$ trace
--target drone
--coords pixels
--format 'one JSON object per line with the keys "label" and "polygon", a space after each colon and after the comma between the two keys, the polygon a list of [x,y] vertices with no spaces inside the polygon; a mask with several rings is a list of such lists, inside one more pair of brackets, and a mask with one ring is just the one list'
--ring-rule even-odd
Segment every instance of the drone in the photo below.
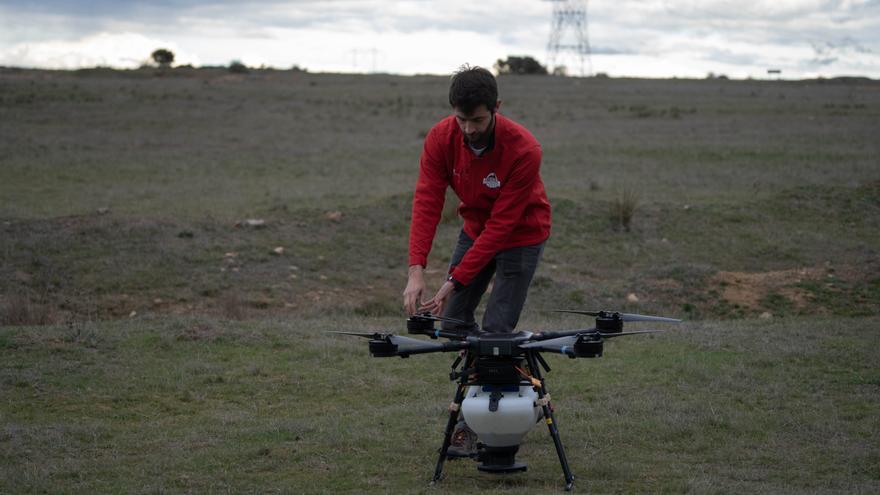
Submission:
{"label": "drone", "polygon": [[[563,471],[566,491],[571,491],[574,481],[554,417],[554,410],[542,373],[551,371],[541,352],[561,354],[571,358],[596,358],[602,356],[606,339],[628,335],[655,333],[662,330],[623,331],[623,322],[657,322],[678,323],[680,319],[607,311],[554,310],[560,312],[595,317],[595,327],[560,331],[473,334],[433,327],[436,322],[467,326],[462,320],[424,313],[409,317],[406,322],[407,332],[412,335],[428,336],[432,340],[427,340],[385,333],[333,332],[367,338],[370,353],[374,358],[395,357],[408,358],[413,355],[440,352],[459,352],[451,365],[450,380],[457,381],[456,391],[449,409],[449,416],[431,484],[440,482],[445,461],[463,457],[449,452],[454,429],[461,416],[478,437],[476,453],[466,455],[479,463],[477,470],[490,473],[509,473],[527,471],[527,464],[516,461],[516,454],[525,435],[538,423],[543,421],[547,426]],[[435,342],[439,337],[447,341]]]}

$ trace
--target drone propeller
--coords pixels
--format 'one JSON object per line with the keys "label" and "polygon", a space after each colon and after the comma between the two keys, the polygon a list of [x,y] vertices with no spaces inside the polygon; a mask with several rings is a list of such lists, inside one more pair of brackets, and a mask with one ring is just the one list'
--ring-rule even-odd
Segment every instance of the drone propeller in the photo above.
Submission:
{"label": "drone propeller", "polygon": [[327,333],[341,334],[362,337],[376,340],[383,339],[385,335],[378,333],[369,333],[357,332],[335,331],[330,331]]}
{"label": "drone propeller", "polygon": [[615,333],[608,333],[600,332],[599,335],[603,338],[610,338],[622,336],[627,335],[644,334],[653,333],[658,333],[665,332],[662,330],[640,330],[638,331],[630,331]]}
{"label": "drone propeller", "polygon": [[553,310],[554,312],[578,314],[596,317],[612,318],[616,315],[619,316],[620,320],[626,322],[648,321],[657,322],[681,322],[681,320],[679,319],[655,316],[603,311],[564,310]]}
{"label": "drone propeller", "polygon": [[451,323],[464,325],[468,323],[459,319],[443,316],[437,315],[433,315],[428,312],[420,314],[414,315],[413,314],[413,318],[417,318],[434,321]]}

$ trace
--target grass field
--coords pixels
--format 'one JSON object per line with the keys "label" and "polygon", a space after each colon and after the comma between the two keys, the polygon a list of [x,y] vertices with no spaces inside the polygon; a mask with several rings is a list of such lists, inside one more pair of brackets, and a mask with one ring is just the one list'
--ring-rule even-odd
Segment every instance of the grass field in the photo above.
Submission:
{"label": "grass field", "polygon": [[[428,489],[453,387],[444,376],[451,357],[435,355],[409,359],[369,359],[361,342],[325,335],[324,331],[365,325],[361,319],[269,319],[234,323],[206,318],[165,318],[64,327],[5,328],[0,333],[4,399],[0,408],[0,491],[12,493],[175,492],[329,493],[334,492],[562,492],[562,474],[546,429],[535,428],[518,456],[530,464],[529,472],[500,478],[478,473],[470,461],[448,462],[446,479],[435,489]],[[692,323],[658,336],[613,340],[601,359],[575,361],[548,355],[552,370],[547,377],[563,438],[580,493],[876,493],[880,488],[880,457],[877,415],[880,381],[877,317]],[[370,319],[369,327],[395,328],[398,319]]]}
{"label": "grass field", "polygon": [[[470,463],[450,463],[442,486],[427,488],[453,387],[444,377],[449,356],[426,356],[403,361],[370,359],[362,343],[326,336],[326,330],[364,328],[400,331],[410,202],[422,137],[447,111],[445,78],[337,75],[263,71],[238,76],[219,70],[49,72],[0,69],[0,464],[0,493],[167,492],[550,492],[562,490],[561,474],[545,430],[532,432],[520,456],[530,464],[529,473],[501,478],[478,474]],[[666,334],[613,341],[599,361],[551,360],[550,386],[579,491],[602,493],[875,493],[880,491],[880,361],[877,348],[880,305],[880,83],[863,80],[769,81],[587,79],[501,77],[502,111],[530,128],[544,145],[543,175],[553,207],[554,225],[520,328],[551,329],[589,323],[544,312],[558,307],[619,309],[681,317],[688,322]],[[429,282],[438,286],[459,226],[450,200],[429,261]],[[629,230],[616,223],[615,211],[627,197],[637,202]]]}

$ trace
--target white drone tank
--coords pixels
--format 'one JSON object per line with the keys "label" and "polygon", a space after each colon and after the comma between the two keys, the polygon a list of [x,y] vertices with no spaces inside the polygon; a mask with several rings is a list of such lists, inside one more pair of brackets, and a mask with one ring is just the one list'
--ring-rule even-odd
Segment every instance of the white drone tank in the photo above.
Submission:
{"label": "white drone tank", "polygon": [[[469,387],[462,405],[462,414],[466,423],[477,435],[481,443],[493,447],[503,447],[519,445],[524,437],[541,417],[541,408],[535,404],[538,399],[537,393],[532,386],[521,386],[517,388],[477,385]],[[490,410],[490,406],[492,390],[502,389],[510,391],[501,391],[502,397],[498,400],[497,411]]]}

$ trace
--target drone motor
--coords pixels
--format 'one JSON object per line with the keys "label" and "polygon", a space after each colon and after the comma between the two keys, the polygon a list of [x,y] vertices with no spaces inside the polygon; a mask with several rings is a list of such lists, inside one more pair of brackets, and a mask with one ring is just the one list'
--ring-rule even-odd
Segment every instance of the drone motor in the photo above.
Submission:
{"label": "drone motor", "polygon": [[434,320],[418,316],[414,316],[407,319],[406,324],[408,333],[410,334],[427,335],[436,338],[434,335]]}
{"label": "drone motor", "polygon": [[603,352],[603,339],[598,335],[594,335],[585,334],[579,335],[574,345],[574,356],[569,356],[571,357],[590,358],[601,357]]}
{"label": "drone motor", "polygon": [[[461,327],[470,327],[466,322],[458,319],[448,317],[433,315],[429,313],[421,313],[423,314],[413,315],[407,319],[407,330],[409,334],[424,335],[436,340],[438,337],[442,337],[454,340],[465,340],[468,334],[468,330],[462,330]],[[434,325],[435,322],[441,322],[454,325],[455,330],[435,330]]]}
{"label": "drone motor", "polygon": [[604,333],[619,333],[623,331],[623,319],[621,318],[619,313],[610,313],[602,312],[595,318],[596,325],[596,329]]}
{"label": "drone motor", "polygon": [[398,350],[398,346],[387,339],[371,339],[369,342],[369,352],[374,357],[392,357],[397,355]]}

